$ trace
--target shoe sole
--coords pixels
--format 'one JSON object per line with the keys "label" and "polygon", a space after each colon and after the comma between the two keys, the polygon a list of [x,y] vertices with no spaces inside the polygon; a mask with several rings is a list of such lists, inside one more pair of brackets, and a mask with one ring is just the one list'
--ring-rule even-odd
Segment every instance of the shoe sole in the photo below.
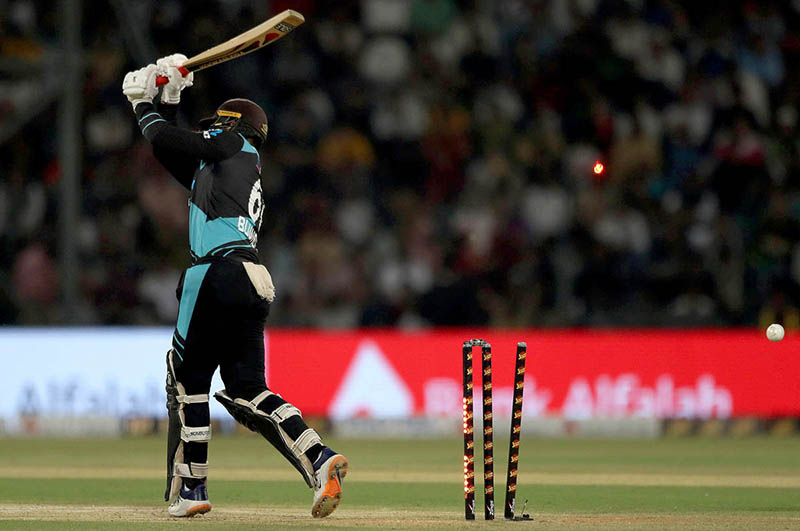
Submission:
{"label": "shoe sole", "polygon": [[208,513],[211,509],[211,504],[204,504],[196,506],[189,508],[185,516],[190,517],[197,515]]}
{"label": "shoe sole", "polygon": [[199,505],[193,506],[186,510],[185,514],[181,515],[175,515],[170,513],[170,517],[171,516],[179,518],[184,517],[192,517],[197,515],[201,515],[210,512],[212,507],[210,503],[206,503]]}
{"label": "shoe sole", "polygon": [[322,518],[331,514],[338,506],[341,502],[342,492],[340,479],[346,478],[349,463],[345,457],[340,455],[336,457],[330,467],[328,480],[324,488],[323,493],[312,509],[312,516],[316,518]]}

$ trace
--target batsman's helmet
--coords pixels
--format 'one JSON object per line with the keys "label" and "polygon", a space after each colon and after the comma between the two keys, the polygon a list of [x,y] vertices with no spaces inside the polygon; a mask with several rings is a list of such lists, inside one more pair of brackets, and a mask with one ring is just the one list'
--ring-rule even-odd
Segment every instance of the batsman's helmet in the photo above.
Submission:
{"label": "batsman's helmet", "polygon": [[214,116],[201,120],[200,125],[204,128],[215,127],[239,133],[246,137],[253,138],[257,143],[256,148],[260,148],[267,138],[268,128],[268,123],[266,115],[262,108],[251,100],[240,98],[226,100],[217,110]]}

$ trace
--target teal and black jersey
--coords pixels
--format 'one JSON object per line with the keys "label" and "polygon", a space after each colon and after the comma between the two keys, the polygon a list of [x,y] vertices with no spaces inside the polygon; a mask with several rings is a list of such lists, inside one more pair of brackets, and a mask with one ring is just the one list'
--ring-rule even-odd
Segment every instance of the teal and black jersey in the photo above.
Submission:
{"label": "teal and black jersey", "polygon": [[173,176],[190,190],[190,217],[189,238],[193,263],[226,256],[257,262],[257,241],[264,208],[261,181],[261,165],[258,151],[239,134],[219,129],[194,132],[171,125],[173,109],[164,109],[162,105],[157,112],[152,104],[142,103],[135,108],[141,131],[154,146],[154,154]]}
{"label": "teal and black jersey", "polygon": [[[240,135],[236,134],[241,144],[239,151],[227,158],[216,162],[200,161],[193,180],[190,198],[190,217],[189,236],[192,255],[195,260],[209,256],[225,256],[244,250],[256,250],[263,209],[259,154],[255,148]],[[234,133],[212,129],[201,133],[205,135],[234,135]]]}

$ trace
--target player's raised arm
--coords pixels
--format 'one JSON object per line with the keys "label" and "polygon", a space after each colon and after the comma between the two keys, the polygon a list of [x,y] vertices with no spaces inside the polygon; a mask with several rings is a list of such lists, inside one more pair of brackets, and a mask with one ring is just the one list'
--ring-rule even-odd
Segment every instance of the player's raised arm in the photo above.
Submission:
{"label": "player's raised arm", "polygon": [[[177,113],[182,91],[193,85],[194,74],[190,73],[184,77],[183,73],[179,68],[187,59],[185,55],[177,53],[156,60],[156,65],[159,70],[156,86],[159,79],[166,78],[167,82],[162,87],[160,101],[156,108],[157,112],[170,124],[177,125]],[[159,144],[153,146],[153,154],[166,169],[186,188],[190,190],[194,176],[194,172],[198,165],[198,160],[193,156],[178,153]]]}
{"label": "player's raised arm", "polygon": [[178,127],[170,122],[172,118],[167,111],[161,112],[153,105],[153,100],[158,94],[156,80],[159,75],[167,75],[169,81],[162,91],[161,102],[168,109],[179,103],[181,90],[192,85],[192,74],[186,77],[182,76],[175,65],[185,56],[175,54],[159,60],[161,66],[154,64],[126,74],[123,83],[123,92],[131,103],[143,135],[150,141],[159,160],[185,187],[190,188],[194,172],[201,160],[212,162],[227,158],[241,149],[243,139],[238,135],[229,133],[217,135],[213,137]]}

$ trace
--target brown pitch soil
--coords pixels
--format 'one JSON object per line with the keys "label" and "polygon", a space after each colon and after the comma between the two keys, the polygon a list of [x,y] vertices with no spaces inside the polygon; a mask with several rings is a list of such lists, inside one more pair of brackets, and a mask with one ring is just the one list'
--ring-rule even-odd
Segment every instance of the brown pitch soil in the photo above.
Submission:
{"label": "brown pitch soil", "polygon": [[178,520],[168,517],[164,508],[111,506],[23,504],[0,504],[0,527],[20,521],[32,522],[63,522],[66,527],[79,528],[80,522],[105,523],[110,528],[123,528],[132,524],[148,524],[148,528],[172,528],[176,525],[187,525],[217,528],[238,528],[257,527],[263,529],[293,528],[298,529],[344,528],[377,529],[451,529],[496,528],[500,526],[541,530],[558,529],[687,529],[704,530],[727,529],[800,529],[800,517],[703,514],[696,515],[676,514],[602,514],[570,515],[546,513],[532,515],[533,521],[506,522],[502,518],[490,523],[480,520],[465,522],[461,513],[440,511],[341,509],[325,520],[312,520],[306,508],[268,508],[236,507],[216,508],[206,515],[185,520]]}

